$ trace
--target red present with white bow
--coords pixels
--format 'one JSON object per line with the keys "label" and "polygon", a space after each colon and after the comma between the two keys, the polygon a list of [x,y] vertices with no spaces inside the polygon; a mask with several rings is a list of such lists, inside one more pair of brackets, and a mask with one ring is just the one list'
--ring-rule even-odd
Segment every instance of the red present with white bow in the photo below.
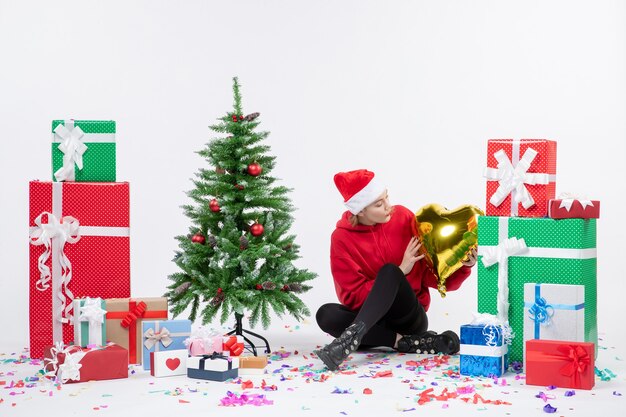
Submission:
{"label": "red present with white bow", "polygon": [[526,341],[526,359],[525,364],[527,385],[552,386],[563,388],[592,389],[595,382],[594,363],[594,353],[595,347],[593,343],[534,339]]}
{"label": "red present with white bow", "polygon": [[87,382],[93,380],[104,380],[124,378],[128,378],[128,351],[120,346],[112,343],[102,347],[84,348],[74,345],[66,346],[59,342],[53,346],[44,348],[44,369],[46,377],[55,377],[60,383]]}
{"label": "red present with white bow", "polygon": [[586,198],[577,196],[570,194],[561,194],[558,199],[551,199],[549,203],[548,217],[555,219],[576,218],[590,219],[593,218],[599,218],[600,210],[600,201],[596,200],[590,200]]}
{"label": "red present with white bow", "polygon": [[555,197],[556,165],[556,141],[542,139],[490,139],[488,143],[488,151],[487,166],[483,176],[487,178],[486,197],[486,216],[496,216],[545,217],[548,212],[548,202]]}
{"label": "red present with white bow", "polygon": [[164,377],[182,375],[186,375],[187,371],[186,363],[188,355],[187,349],[174,349],[174,350],[150,352],[149,363],[150,361],[150,374],[155,377]]}
{"label": "red present with white bow", "polygon": [[223,344],[222,346],[223,352],[227,353],[231,356],[238,356],[242,354],[244,350],[244,340],[242,336],[237,336],[233,335],[231,336],[227,336],[223,337]]}
{"label": "red present with white bow", "polygon": [[31,181],[30,186],[30,212],[29,216],[30,234],[29,322],[30,326],[30,353],[32,358],[42,358],[44,347],[58,342],[71,343],[74,337],[74,330],[71,324],[73,313],[73,300],[77,297],[96,296],[106,298],[128,297],[130,293],[129,198],[129,183],[99,183],[49,182]]}

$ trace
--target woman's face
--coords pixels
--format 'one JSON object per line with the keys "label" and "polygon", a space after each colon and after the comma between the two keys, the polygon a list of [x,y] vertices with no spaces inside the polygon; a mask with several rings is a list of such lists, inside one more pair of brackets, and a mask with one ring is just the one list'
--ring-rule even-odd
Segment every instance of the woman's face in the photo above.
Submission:
{"label": "woman's face", "polygon": [[389,202],[387,189],[374,201],[374,202],[367,206],[357,215],[360,223],[364,225],[373,225],[377,223],[385,223],[389,221],[391,217],[392,207]]}

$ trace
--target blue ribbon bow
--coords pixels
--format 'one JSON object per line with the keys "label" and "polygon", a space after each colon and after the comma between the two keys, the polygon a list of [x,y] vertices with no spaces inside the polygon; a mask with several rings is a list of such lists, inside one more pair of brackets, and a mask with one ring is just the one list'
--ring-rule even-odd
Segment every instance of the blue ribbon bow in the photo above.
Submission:
{"label": "blue ribbon bow", "polygon": [[535,302],[528,311],[530,318],[536,322],[534,323],[546,326],[550,325],[550,320],[554,314],[554,309],[552,305],[547,303],[547,302],[544,298],[537,294],[536,293]]}

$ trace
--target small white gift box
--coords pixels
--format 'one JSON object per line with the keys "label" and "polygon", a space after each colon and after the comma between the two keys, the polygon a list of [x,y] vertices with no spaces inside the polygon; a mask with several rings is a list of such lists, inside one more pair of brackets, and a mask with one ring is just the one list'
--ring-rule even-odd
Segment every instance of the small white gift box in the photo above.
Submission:
{"label": "small white gift box", "polygon": [[165,377],[170,376],[185,375],[187,371],[186,365],[188,354],[187,349],[177,349],[175,350],[171,350],[154,352],[150,352],[150,374],[155,377]]}

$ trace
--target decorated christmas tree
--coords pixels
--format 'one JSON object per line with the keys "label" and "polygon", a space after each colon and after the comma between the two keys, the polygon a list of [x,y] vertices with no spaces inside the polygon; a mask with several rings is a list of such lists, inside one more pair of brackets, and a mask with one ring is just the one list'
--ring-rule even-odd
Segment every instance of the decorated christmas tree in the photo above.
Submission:
{"label": "decorated christmas tree", "polygon": [[306,283],[317,275],[305,269],[296,268],[292,263],[299,258],[299,246],[294,243],[295,236],[288,233],[294,218],[290,215],[294,209],[288,198],[289,189],[276,183],[277,179],[271,175],[276,159],[268,154],[270,147],[263,144],[270,132],[256,130],[259,125],[259,113],[243,114],[238,78],[233,78],[234,108],[210,128],[218,136],[198,152],[211,167],[199,169],[193,182],[196,187],[187,193],[195,204],[183,206],[185,215],[191,220],[190,235],[176,236],[180,246],[173,260],[181,270],[168,277],[172,282],[166,295],[170,299],[172,313],[177,316],[190,306],[190,319],[194,321],[199,314],[204,325],[210,322],[219,314],[221,324],[234,315],[240,325],[242,316],[249,313],[250,326],[254,327],[260,319],[264,328],[270,325],[270,307],[279,317],[287,312],[299,320],[311,313],[298,295],[310,289]]}

